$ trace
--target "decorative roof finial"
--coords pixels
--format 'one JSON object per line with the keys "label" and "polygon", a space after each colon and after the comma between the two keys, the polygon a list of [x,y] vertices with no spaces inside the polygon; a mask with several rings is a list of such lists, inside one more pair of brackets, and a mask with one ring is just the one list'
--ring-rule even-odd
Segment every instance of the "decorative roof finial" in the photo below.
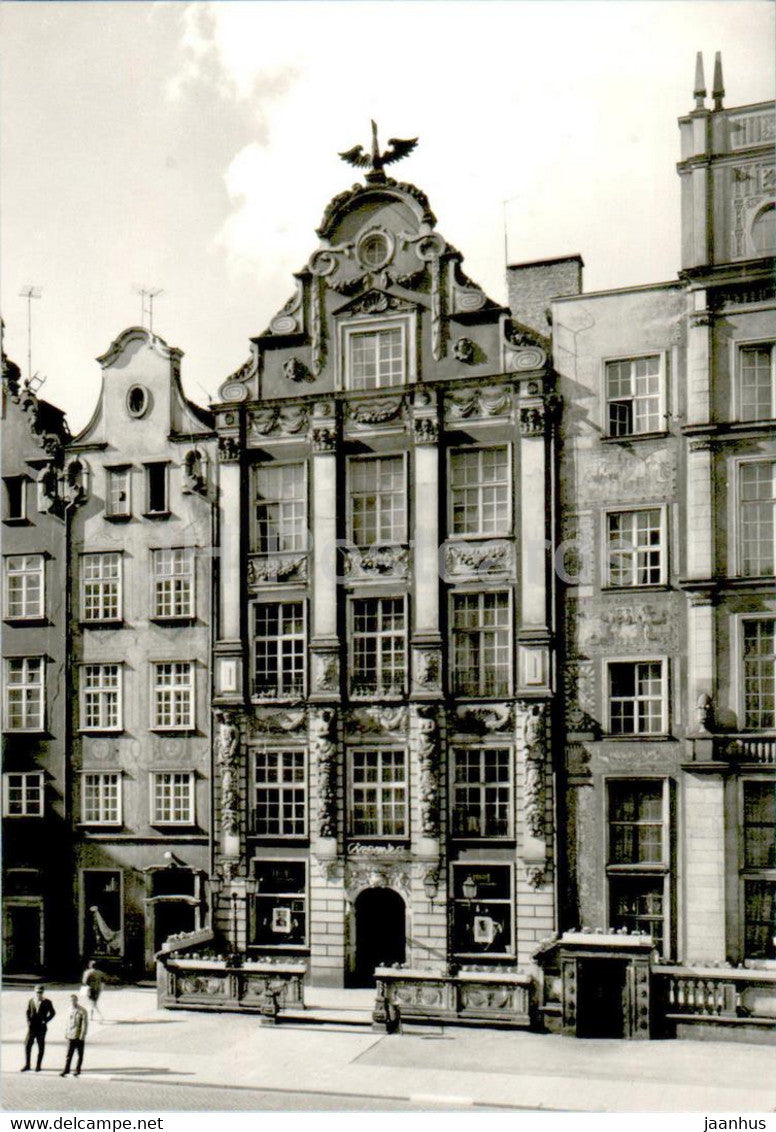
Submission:
{"label": "decorative roof finial", "polygon": [[721,52],[715,52],[712,96],[714,100],[714,110],[719,110],[723,109],[723,100],[725,92],[724,87]]}
{"label": "decorative roof finial", "polygon": [[696,58],[696,65],[694,91],[695,105],[695,109],[705,109],[705,100],[707,93],[705,83],[703,59],[702,52],[698,51]]}
{"label": "decorative roof finial", "polygon": [[369,172],[365,174],[365,179],[369,182],[382,182],[386,180],[383,170],[384,165],[390,164],[400,160],[409,155],[417,145],[418,138],[404,139],[390,138],[388,144],[389,148],[381,154],[378,142],[377,127],[376,123],[372,119],[372,142],[371,155],[365,154],[361,145],[356,146],[345,152],[338,154],[342,159],[353,166],[359,168],[369,168]]}

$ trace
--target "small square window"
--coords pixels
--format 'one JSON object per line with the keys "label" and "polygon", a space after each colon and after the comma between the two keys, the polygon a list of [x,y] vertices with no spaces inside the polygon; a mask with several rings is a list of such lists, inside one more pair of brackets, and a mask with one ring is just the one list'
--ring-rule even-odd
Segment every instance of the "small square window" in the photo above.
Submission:
{"label": "small square window", "polygon": [[44,617],[45,598],[44,593],[44,556],[40,554],[9,556],[5,561],[5,618],[11,620],[35,619]]}
{"label": "small square window", "polygon": [[665,551],[661,508],[651,508],[631,511],[613,512],[607,514],[607,550],[606,577],[608,585],[634,587],[662,584],[665,580]]}
{"label": "small square window", "polygon": [[194,824],[194,775],[189,772],[161,772],[151,774],[151,825],[189,825]]}
{"label": "small square window", "polygon": [[739,405],[738,418],[743,421],[769,420],[776,416],[776,344],[770,342],[740,347],[738,362],[738,401]]}
{"label": "small square window", "polygon": [[153,703],[152,728],[158,730],[191,730],[195,726],[194,703],[194,666],[192,662],[161,662],[152,664],[153,680]]}
{"label": "small square window", "polygon": [[661,431],[666,427],[662,406],[664,393],[661,360],[659,355],[641,357],[606,362],[606,393],[609,435],[613,437],[630,436]]}
{"label": "small square window", "polygon": [[20,657],[5,659],[6,677],[5,700],[5,728],[9,731],[42,731],[44,727],[45,704],[44,661],[42,657]]}
{"label": "small square window", "polygon": [[5,494],[5,519],[9,521],[22,521],[27,519],[27,478],[23,476],[8,477],[4,480]]}
{"label": "small square window", "polygon": [[609,730],[612,735],[641,735],[666,733],[667,727],[667,696],[663,661],[630,661],[609,663]]}
{"label": "small square window", "polygon": [[81,617],[84,622],[117,621],[121,619],[122,594],[122,555],[117,552],[83,554],[81,560]]}
{"label": "small square window", "polygon": [[3,813],[7,818],[20,817],[42,817],[44,813],[44,778],[42,772],[21,772],[3,774]]}
{"label": "small square window", "polygon": [[193,548],[164,548],[152,551],[152,617],[159,619],[189,619],[195,616],[195,603],[194,599],[195,581],[194,565],[195,561]]}
{"label": "small square window", "polygon": [[121,678],[121,665],[117,663],[107,664],[86,664],[81,667],[81,729],[91,731],[120,731],[122,727]]}
{"label": "small square window", "polygon": [[131,469],[127,467],[106,469],[106,516],[114,519],[131,517]]}
{"label": "small square window", "polygon": [[351,831],[354,836],[372,838],[405,837],[408,833],[408,816],[407,812],[408,790],[406,755],[405,750],[390,748],[364,748],[351,751]]}
{"label": "small square window", "polygon": [[81,775],[82,805],[82,820],[83,824],[104,825],[121,825],[121,775],[117,772],[89,772]]}

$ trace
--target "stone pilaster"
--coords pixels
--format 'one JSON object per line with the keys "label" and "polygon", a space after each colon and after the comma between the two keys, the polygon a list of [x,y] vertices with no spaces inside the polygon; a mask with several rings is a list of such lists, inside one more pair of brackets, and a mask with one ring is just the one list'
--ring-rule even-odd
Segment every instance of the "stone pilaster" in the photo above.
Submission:
{"label": "stone pilaster", "polygon": [[241,534],[242,528],[240,504],[241,494],[241,446],[240,418],[236,409],[218,415],[218,471],[220,556],[219,560],[218,629],[214,661],[214,692],[217,703],[240,703],[244,695],[242,663],[241,620]]}
{"label": "stone pilaster", "polygon": [[713,453],[710,442],[703,440],[690,440],[689,445],[687,475],[687,576],[691,579],[707,579],[712,577],[714,570],[712,512],[713,501],[712,470]]}
{"label": "stone pilaster", "polygon": [[520,403],[518,410],[519,448],[517,502],[519,518],[520,573],[517,591],[519,598],[519,613],[517,637],[517,652],[518,692],[537,692],[549,688],[550,674],[547,586],[547,512],[549,507],[546,460],[546,430],[549,424],[548,410],[543,401]]}
{"label": "stone pilaster", "polygon": [[435,395],[426,389],[416,389],[412,412],[412,434],[414,442],[414,492],[413,557],[414,589],[412,635],[412,688],[414,697],[441,697],[442,652],[441,647],[439,590],[440,559],[439,500],[439,417]]}
{"label": "stone pilaster", "polygon": [[312,532],[313,536],[312,591],[314,597],[312,605],[310,635],[311,681],[310,698],[327,701],[338,700],[340,688],[339,656],[340,652],[337,617],[337,544],[336,540],[337,490],[337,470],[336,451],[338,431],[335,403],[323,401],[315,405],[311,429],[312,459]]}
{"label": "stone pilaster", "polygon": [[710,420],[710,372],[711,332],[710,319],[706,312],[707,294],[705,290],[695,290],[688,295],[689,321],[687,336],[687,424],[707,424]]}
{"label": "stone pilaster", "polygon": [[682,925],[685,940],[679,939],[679,958],[685,961],[709,963],[725,961],[725,834],[724,783],[720,774],[688,775],[684,779],[683,811],[684,815],[683,844],[684,868],[684,915]]}

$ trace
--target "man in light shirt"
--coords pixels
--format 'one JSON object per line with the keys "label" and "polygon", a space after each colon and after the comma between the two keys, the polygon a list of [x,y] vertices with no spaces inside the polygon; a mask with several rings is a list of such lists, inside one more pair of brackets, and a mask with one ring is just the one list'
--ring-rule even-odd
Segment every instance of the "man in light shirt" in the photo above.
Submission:
{"label": "man in light shirt", "polygon": [[88,1015],[86,1010],[80,1005],[77,994],[72,994],[70,1011],[68,1016],[65,1036],[68,1042],[65,1067],[60,1076],[67,1076],[70,1071],[73,1055],[77,1055],[76,1067],[72,1076],[79,1076],[81,1070],[88,1027]]}

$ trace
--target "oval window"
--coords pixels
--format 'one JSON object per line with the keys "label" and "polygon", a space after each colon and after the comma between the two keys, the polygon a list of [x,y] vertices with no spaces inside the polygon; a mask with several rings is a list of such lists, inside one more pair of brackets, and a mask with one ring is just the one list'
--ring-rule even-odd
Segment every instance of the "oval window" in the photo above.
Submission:
{"label": "oval window", "polygon": [[365,236],[358,247],[359,257],[363,266],[374,269],[381,267],[389,260],[391,250],[388,238],[383,234],[376,231]]}
{"label": "oval window", "polygon": [[142,417],[147,410],[149,402],[149,395],[147,390],[143,387],[139,385],[134,385],[128,390],[126,401],[127,409],[130,415],[134,417]]}

